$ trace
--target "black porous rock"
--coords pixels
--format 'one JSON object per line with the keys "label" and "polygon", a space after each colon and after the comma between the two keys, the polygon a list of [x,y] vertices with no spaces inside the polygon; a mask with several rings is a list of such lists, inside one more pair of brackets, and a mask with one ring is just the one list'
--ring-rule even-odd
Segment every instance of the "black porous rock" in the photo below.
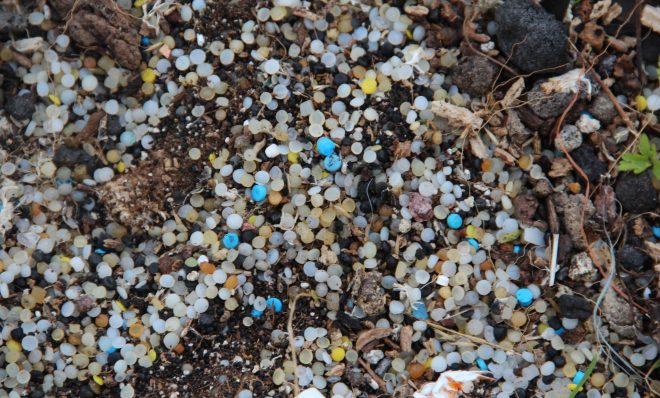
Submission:
{"label": "black porous rock", "polygon": [[525,72],[532,72],[544,69],[557,67],[568,62],[568,42],[564,25],[551,14],[540,7],[527,0],[507,0],[496,9],[495,19],[497,26],[496,38],[499,49],[511,58],[511,62]]}
{"label": "black porous rock", "polygon": [[628,173],[624,173],[619,176],[615,189],[616,196],[625,211],[631,213],[638,214],[655,210],[658,204],[657,192],[655,192],[649,171],[640,174]]}

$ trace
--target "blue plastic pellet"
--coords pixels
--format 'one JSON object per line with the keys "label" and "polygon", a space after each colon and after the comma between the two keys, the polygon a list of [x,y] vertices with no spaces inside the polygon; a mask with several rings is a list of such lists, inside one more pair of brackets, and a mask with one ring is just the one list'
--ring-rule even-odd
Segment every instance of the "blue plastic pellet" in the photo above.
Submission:
{"label": "blue plastic pellet", "polygon": [[418,301],[412,305],[412,316],[417,319],[420,320],[424,320],[428,319],[428,312],[426,307],[424,303],[420,301]]}
{"label": "blue plastic pellet", "polygon": [[252,188],[251,192],[251,196],[254,201],[257,202],[263,201],[266,197],[267,193],[267,190],[265,186],[261,185],[254,185]]}
{"label": "blue plastic pellet", "polygon": [[319,153],[324,156],[328,156],[332,154],[334,152],[336,144],[329,138],[327,137],[322,137],[318,139],[317,144],[316,146]]}
{"label": "blue plastic pellet", "polygon": [[529,289],[525,288],[521,288],[517,290],[516,294],[516,298],[521,306],[526,307],[530,305],[533,301],[533,295],[531,291]]}
{"label": "blue plastic pellet", "polygon": [[477,358],[476,361],[477,365],[481,370],[486,371],[488,370],[488,367],[485,361],[481,358]]}
{"label": "blue plastic pellet", "polygon": [[282,311],[283,307],[282,301],[280,299],[272,297],[269,297],[266,301],[266,303],[269,308],[273,308],[276,313],[278,313]]}
{"label": "blue plastic pellet", "polygon": [[258,318],[262,316],[263,312],[253,308],[251,312],[251,316],[254,318]]}
{"label": "blue plastic pellet", "polygon": [[463,223],[462,217],[459,214],[453,213],[447,217],[447,224],[449,228],[454,229],[460,229]]}
{"label": "blue plastic pellet", "polygon": [[143,36],[141,39],[141,43],[143,46],[147,46],[151,43],[151,39],[147,37]]}
{"label": "blue plastic pellet", "polygon": [[518,252],[519,254],[521,250],[520,246],[516,245],[513,249],[514,253],[518,254]]}
{"label": "blue plastic pellet", "polygon": [[479,245],[477,240],[473,238],[469,238],[468,237],[467,242],[471,244],[471,246],[475,248],[475,250],[477,250],[479,249]]}
{"label": "blue plastic pellet", "polygon": [[331,154],[324,158],[323,163],[324,168],[326,171],[333,172],[337,171],[341,168],[342,164],[342,160],[340,156],[334,153]]}
{"label": "blue plastic pellet", "polygon": [[238,246],[239,242],[239,238],[237,234],[235,233],[227,233],[223,238],[223,243],[224,247],[228,249],[232,249]]}
{"label": "blue plastic pellet", "polygon": [[566,330],[562,327],[558,328],[560,329],[555,329],[555,333],[556,335],[560,335],[564,333],[565,331]]}
{"label": "blue plastic pellet", "polygon": [[656,238],[660,238],[660,226],[654,226],[652,229],[653,233]]}
{"label": "blue plastic pellet", "polygon": [[585,374],[584,373],[583,371],[577,371],[573,379],[572,378],[572,383],[577,385],[578,384],[579,384],[582,379],[583,379]]}

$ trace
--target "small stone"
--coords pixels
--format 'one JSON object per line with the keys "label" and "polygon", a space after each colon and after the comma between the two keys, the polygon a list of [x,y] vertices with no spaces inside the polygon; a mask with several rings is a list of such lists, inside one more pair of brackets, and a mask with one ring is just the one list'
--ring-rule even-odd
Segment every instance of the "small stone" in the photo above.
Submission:
{"label": "small stone", "polygon": [[601,125],[599,121],[586,113],[581,115],[575,125],[581,132],[586,134],[594,132],[600,129]]}
{"label": "small stone", "polygon": [[468,56],[461,59],[461,60],[451,73],[452,81],[462,91],[474,97],[484,95],[492,88],[492,84],[495,78],[497,71],[493,64],[485,57],[481,56]]}
{"label": "small stone", "polygon": [[414,192],[409,195],[410,199],[409,208],[412,215],[415,221],[422,222],[431,220],[434,216],[432,202],[431,198],[427,197],[415,192]]}
{"label": "small stone", "polygon": [[517,145],[521,145],[529,139],[532,135],[532,131],[526,127],[521,120],[520,116],[518,112],[514,110],[510,110],[507,112],[508,118],[507,116],[506,128],[511,139],[513,143]]}
{"label": "small stone", "polygon": [[617,116],[617,112],[612,102],[606,94],[600,92],[594,99],[590,105],[589,108],[590,113],[603,124],[608,124]]}
{"label": "small stone", "polygon": [[583,145],[573,151],[571,155],[579,167],[583,169],[590,182],[597,182],[601,176],[607,173],[607,165],[599,159],[593,147],[589,145]]}
{"label": "small stone", "polygon": [[17,120],[24,120],[30,118],[35,111],[35,106],[34,101],[31,94],[25,93],[26,94],[19,95],[7,100],[5,105],[5,109],[8,114]]}
{"label": "small stone", "polygon": [[369,316],[378,315],[384,312],[386,303],[385,290],[381,287],[382,279],[382,274],[376,271],[366,272],[363,268],[359,268],[356,273],[352,290],[352,294],[356,299],[357,303],[364,312]]}
{"label": "small stone", "polygon": [[498,47],[506,54],[510,56],[513,63],[525,72],[533,72],[543,69],[556,67],[568,62],[568,41],[564,25],[551,14],[547,12],[541,7],[528,0],[509,0],[501,4],[496,10],[495,19],[497,26],[496,38]]}
{"label": "small stone", "polygon": [[534,195],[530,192],[525,192],[516,196],[513,202],[514,208],[514,213],[516,218],[521,222],[527,224],[531,223],[533,217],[538,207],[538,201]]}
{"label": "small stone", "polygon": [[541,118],[546,119],[557,117],[564,111],[571,101],[574,96],[574,93],[558,93],[546,94],[541,88],[541,86],[544,81],[538,81],[527,94],[528,105],[535,115]]}
{"label": "small stone", "polygon": [[649,171],[640,174],[628,173],[622,173],[619,177],[615,189],[616,195],[624,210],[634,214],[638,214],[655,210],[658,204],[657,193],[654,188],[652,182]]}
{"label": "small stone", "polygon": [[611,329],[622,337],[627,338],[635,338],[638,330],[641,330],[641,314],[630,304],[619,296],[613,289],[609,289],[605,295],[602,305],[603,316],[608,323]]}
{"label": "small stone", "polygon": [[593,308],[592,303],[585,298],[576,295],[564,294],[558,298],[557,302],[559,306],[561,316],[563,317],[584,320],[589,318],[592,314]]}
{"label": "small stone", "polygon": [[580,131],[575,125],[571,125],[564,126],[555,140],[555,147],[558,151],[562,151],[562,143],[567,152],[571,152],[581,146],[583,141],[582,133]]}
{"label": "small stone", "polygon": [[625,244],[617,253],[617,260],[622,267],[629,271],[637,272],[641,272],[645,267],[651,263],[651,260],[649,256],[639,249],[631,245]]}
{"label": "small stone", "polygon": [[577,281],[583,281],[587,282],[592,280],[595,275],[596,275],[597,271],[594,266],[593,262],[589,256],[587,252],[581,252],[573,256],[571,260],[571,264],[568,275],[570,279]]}

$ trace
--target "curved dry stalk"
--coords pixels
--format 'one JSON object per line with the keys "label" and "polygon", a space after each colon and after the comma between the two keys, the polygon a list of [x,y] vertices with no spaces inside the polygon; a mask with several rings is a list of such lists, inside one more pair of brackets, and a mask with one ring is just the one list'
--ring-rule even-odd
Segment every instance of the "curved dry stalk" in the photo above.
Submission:
{"label": "curved dry stalk", "polygon": [[289,313],[287,325],[287,331],[289,343],[289,349],[291,352],[291,359],[293,363],[294,373],[294,396],[297,396],[300,392],[300,388],[295,372],[297,368],[297,361],[295,345],[294,339],[293,322],[297,301],[301,298],[306,297],[314,297],[309,293],[298,293],[294,298],[289,305]]}

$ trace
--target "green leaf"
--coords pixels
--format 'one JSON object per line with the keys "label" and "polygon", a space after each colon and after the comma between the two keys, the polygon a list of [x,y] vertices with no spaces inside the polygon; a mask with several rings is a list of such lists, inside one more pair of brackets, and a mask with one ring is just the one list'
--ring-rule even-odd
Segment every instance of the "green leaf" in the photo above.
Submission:
{"label": "green leaf", "polygon": [[642,172],[651,166],[651,161],[647,158],[640,154],[636,153],[630,153],[622,155],[622,160],[619,165],[619,171],[632,171],[637,174]]}
{"label": "green leaf", "polygon": [[655,158],[655,152],[654,148],[652,148],[649,140],[647,135],[646,134],[642,134],[640,138],[639,149],[640,154],[647,158],[651,159]]}
{"label": "green leaf", "polygon": [[655,178],[660,180],[660,160],[654,159],[653,163],[653,167],[652,171]]}

